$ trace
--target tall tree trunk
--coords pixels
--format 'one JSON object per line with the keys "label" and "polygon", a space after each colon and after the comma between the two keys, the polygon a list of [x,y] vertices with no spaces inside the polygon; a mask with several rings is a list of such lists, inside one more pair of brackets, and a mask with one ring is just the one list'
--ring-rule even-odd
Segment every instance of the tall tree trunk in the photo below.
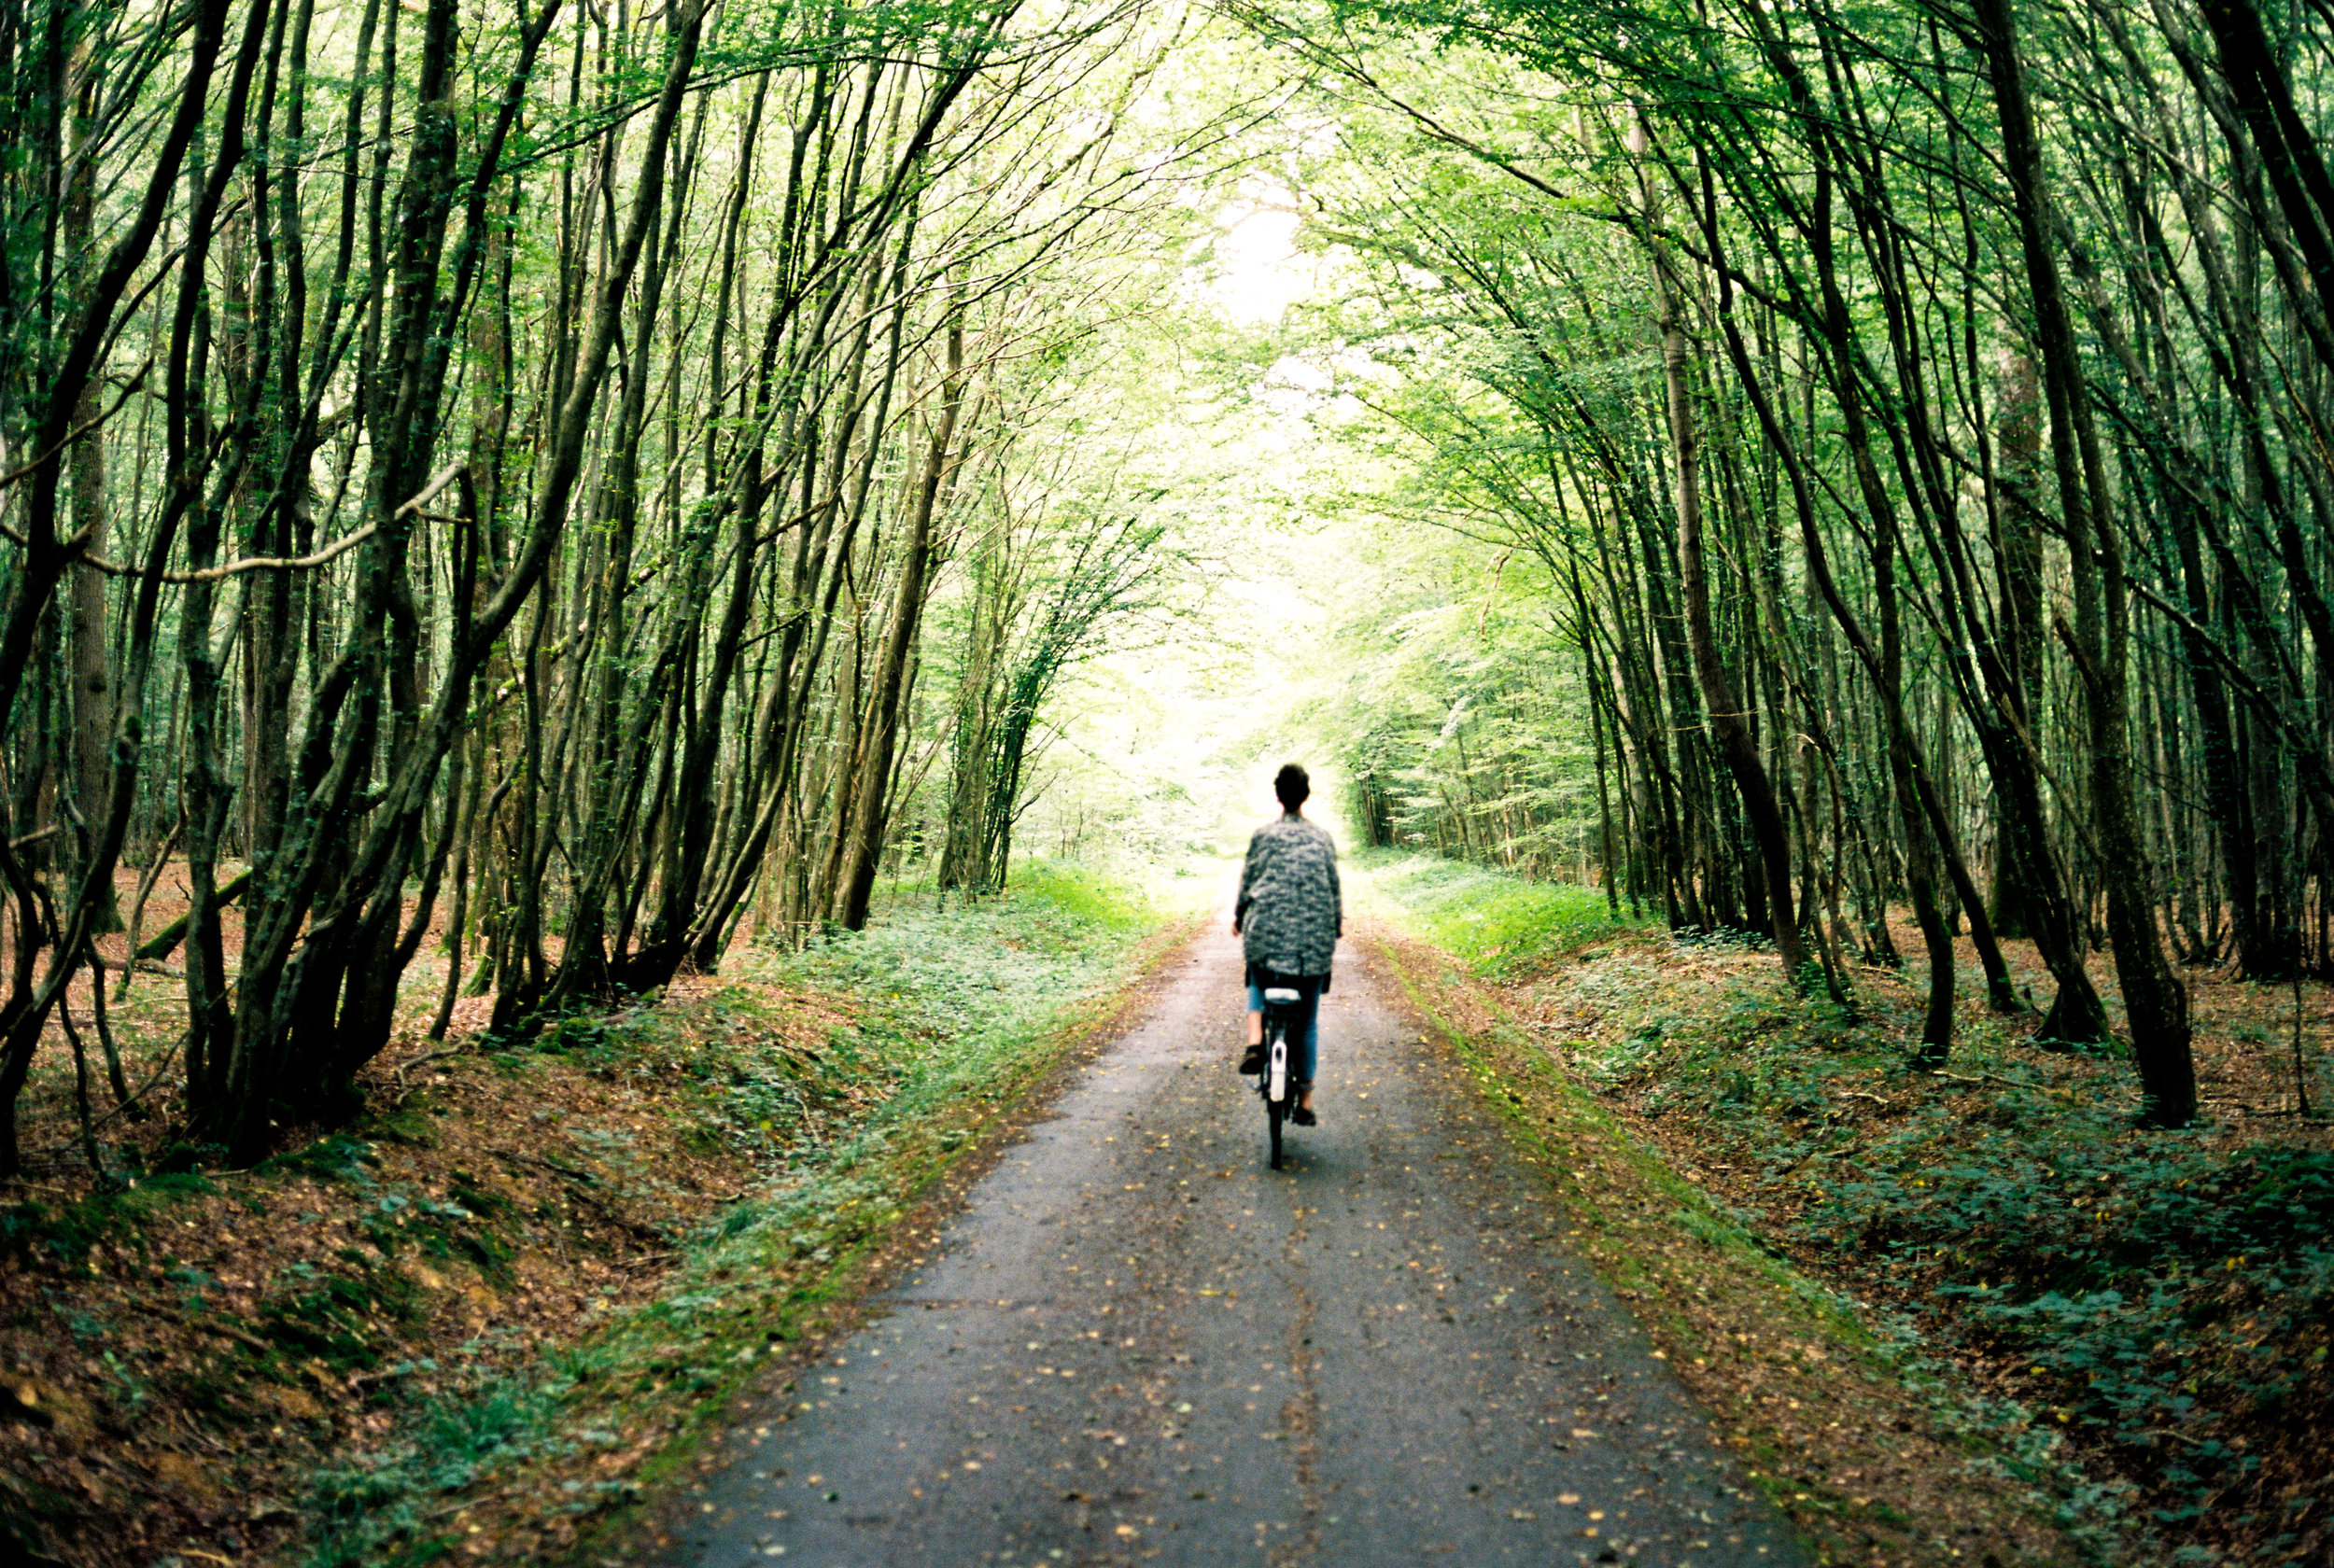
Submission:
{"label": "tall tree trunk", "polygon": [[2133,801],[2127,697],[2128,598],[2120,544],[2109,509],[2105,477],[2091,423],[2086,388],[2051,235],[2049,205],[2009,0],[1975,0],[1974,8],[2003,133],[2004,161],[2019,227],[2050,414],[2052,455],[2074,580],[2075,627],[2062,631],[2075,660],[2089,723],[2090,779],[2109,931],[2150,1122],[2165,1126],[2186,1126],[2196,1112],[2186,992],[2166,960],[2158,929],[2149,864]]}
{"label": "tall tree trunk", "polygon": [[[2037,515],[2041,427],[2041,393],[2032,357],[2011,348],[2000,355],[2001,395],[1998,418],[1996,488],[1992,515],[1996,521],[1995,555],[1999,606],[1999,645],[2020,701],[2018,711],[2029,718],[2039,710],[2045,642],[2043,632],[2042,537]],[[2021,858],[2014,852],[1997,852],[1988,907],[1997,933],[2007,938],[2033,935]],[[2007,845],[2014,831],[2004,816],[2006,806],[1999,791],[1993,805],[1997,844]]]}
{"label": "tall tree trunk", "polygon": [[923,469],[909,516],[893,609],[868,704],[869,728],[849,826],[839,921],[850,930],[864,929],[880,860],[893,757],[907,670],[922,610],[933,552],[933,519],[950,465],[963,397],[963,329],[961,311],[951,319],[947,337],[947,377],[941,408],[929,440]]}
{"label": "tall tree trunk", "polygon": [[[71,665],[72,752],[68,798],[76,808],[63,863],[75,874],[88,870],[107,809],[114,709],[105,576],[84,563],[73,570],[66,632]],[[75,413],[75,425],[87,430],[73,445],[68,525],[89,555],[108,554],[105,437],[100,426],[101,388],[93,377],[82,388]],[[63,237],[73,272],[84,282],[93,270],[91,221],[98,160],[91,136],[99,85],[84,57],[72,120],[73,175],[63,203]],[[121,926],[110,880],[99,892],[90,918],[92,934],[117,931]]]}

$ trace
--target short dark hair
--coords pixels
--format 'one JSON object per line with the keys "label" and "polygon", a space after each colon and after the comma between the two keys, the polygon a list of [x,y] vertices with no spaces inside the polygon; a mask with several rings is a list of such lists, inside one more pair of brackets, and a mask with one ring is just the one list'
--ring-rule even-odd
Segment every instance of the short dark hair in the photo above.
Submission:
{"label": "short dark hair", "polygon": [[1275,776],[1273,786],[1274,793],[1286,809],[1293,811],[1299,808],[1310,795],[1309,774],[1301,765],[1291,763],[1283,765]]}

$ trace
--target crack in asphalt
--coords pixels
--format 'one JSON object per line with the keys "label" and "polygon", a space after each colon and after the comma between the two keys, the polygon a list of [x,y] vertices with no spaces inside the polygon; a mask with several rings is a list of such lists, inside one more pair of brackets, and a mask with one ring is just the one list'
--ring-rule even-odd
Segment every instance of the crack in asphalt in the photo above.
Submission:
{"label": "crack in asphalt", "polygon": [[1466,1071],[1388,1001],[1398,990],[1366,956],[1347,956],[1323,1005],[1318,1127],[1292,1129],[1287,1169],[1271,1171],[1254,1096],[1235,1074],[1241,1011],[1238,945],[1216,934],[1169,962],[1148,1012],[1093,1059],[977,1183],[923,1262],[867,1302],[875,1317],[709,1449],[709,1466],[667,1497],[652,1561],[675,1567],[1061,1568],[1085,1564],[1368,1568],[1454,1554],[1477,1562],[1793,1565],[1808,1561],[1785,1522],[1737,1476],[1652,1344],[1567,1242],[1568,1220]]}

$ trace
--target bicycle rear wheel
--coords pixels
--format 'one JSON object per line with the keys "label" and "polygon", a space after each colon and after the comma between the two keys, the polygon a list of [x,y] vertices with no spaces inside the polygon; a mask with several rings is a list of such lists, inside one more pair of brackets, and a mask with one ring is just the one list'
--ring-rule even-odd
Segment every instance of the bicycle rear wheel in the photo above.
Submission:
{"label": "bicycle rear wheel", "polygon": [[1265,1043],[1268,1060],[1260,1084],[1268,1119],[1271,1168],[1276,1170],[1283,1167],[1283,1128],[1289,1102],[1287,1072],[1287,1049],[1285,1027],[1275,1022],[1269,1026]]}

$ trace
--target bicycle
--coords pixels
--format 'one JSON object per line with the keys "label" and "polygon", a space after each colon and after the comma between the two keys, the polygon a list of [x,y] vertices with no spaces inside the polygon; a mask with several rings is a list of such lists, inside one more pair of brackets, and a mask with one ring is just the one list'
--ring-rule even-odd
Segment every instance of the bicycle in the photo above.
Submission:
{"label": "bicycle", "polygon": [[1265,1066],[1258,1077],[1259,1094],[1264,1102],[1268,1124],[1272,1169],[1283,1169],[1283,1127],[1295,1099],[1288,1073],[1289,1034],[1296,1011],[1303,1002],[1303,994],[1292,987],[1274,985],[1262,988]]}

